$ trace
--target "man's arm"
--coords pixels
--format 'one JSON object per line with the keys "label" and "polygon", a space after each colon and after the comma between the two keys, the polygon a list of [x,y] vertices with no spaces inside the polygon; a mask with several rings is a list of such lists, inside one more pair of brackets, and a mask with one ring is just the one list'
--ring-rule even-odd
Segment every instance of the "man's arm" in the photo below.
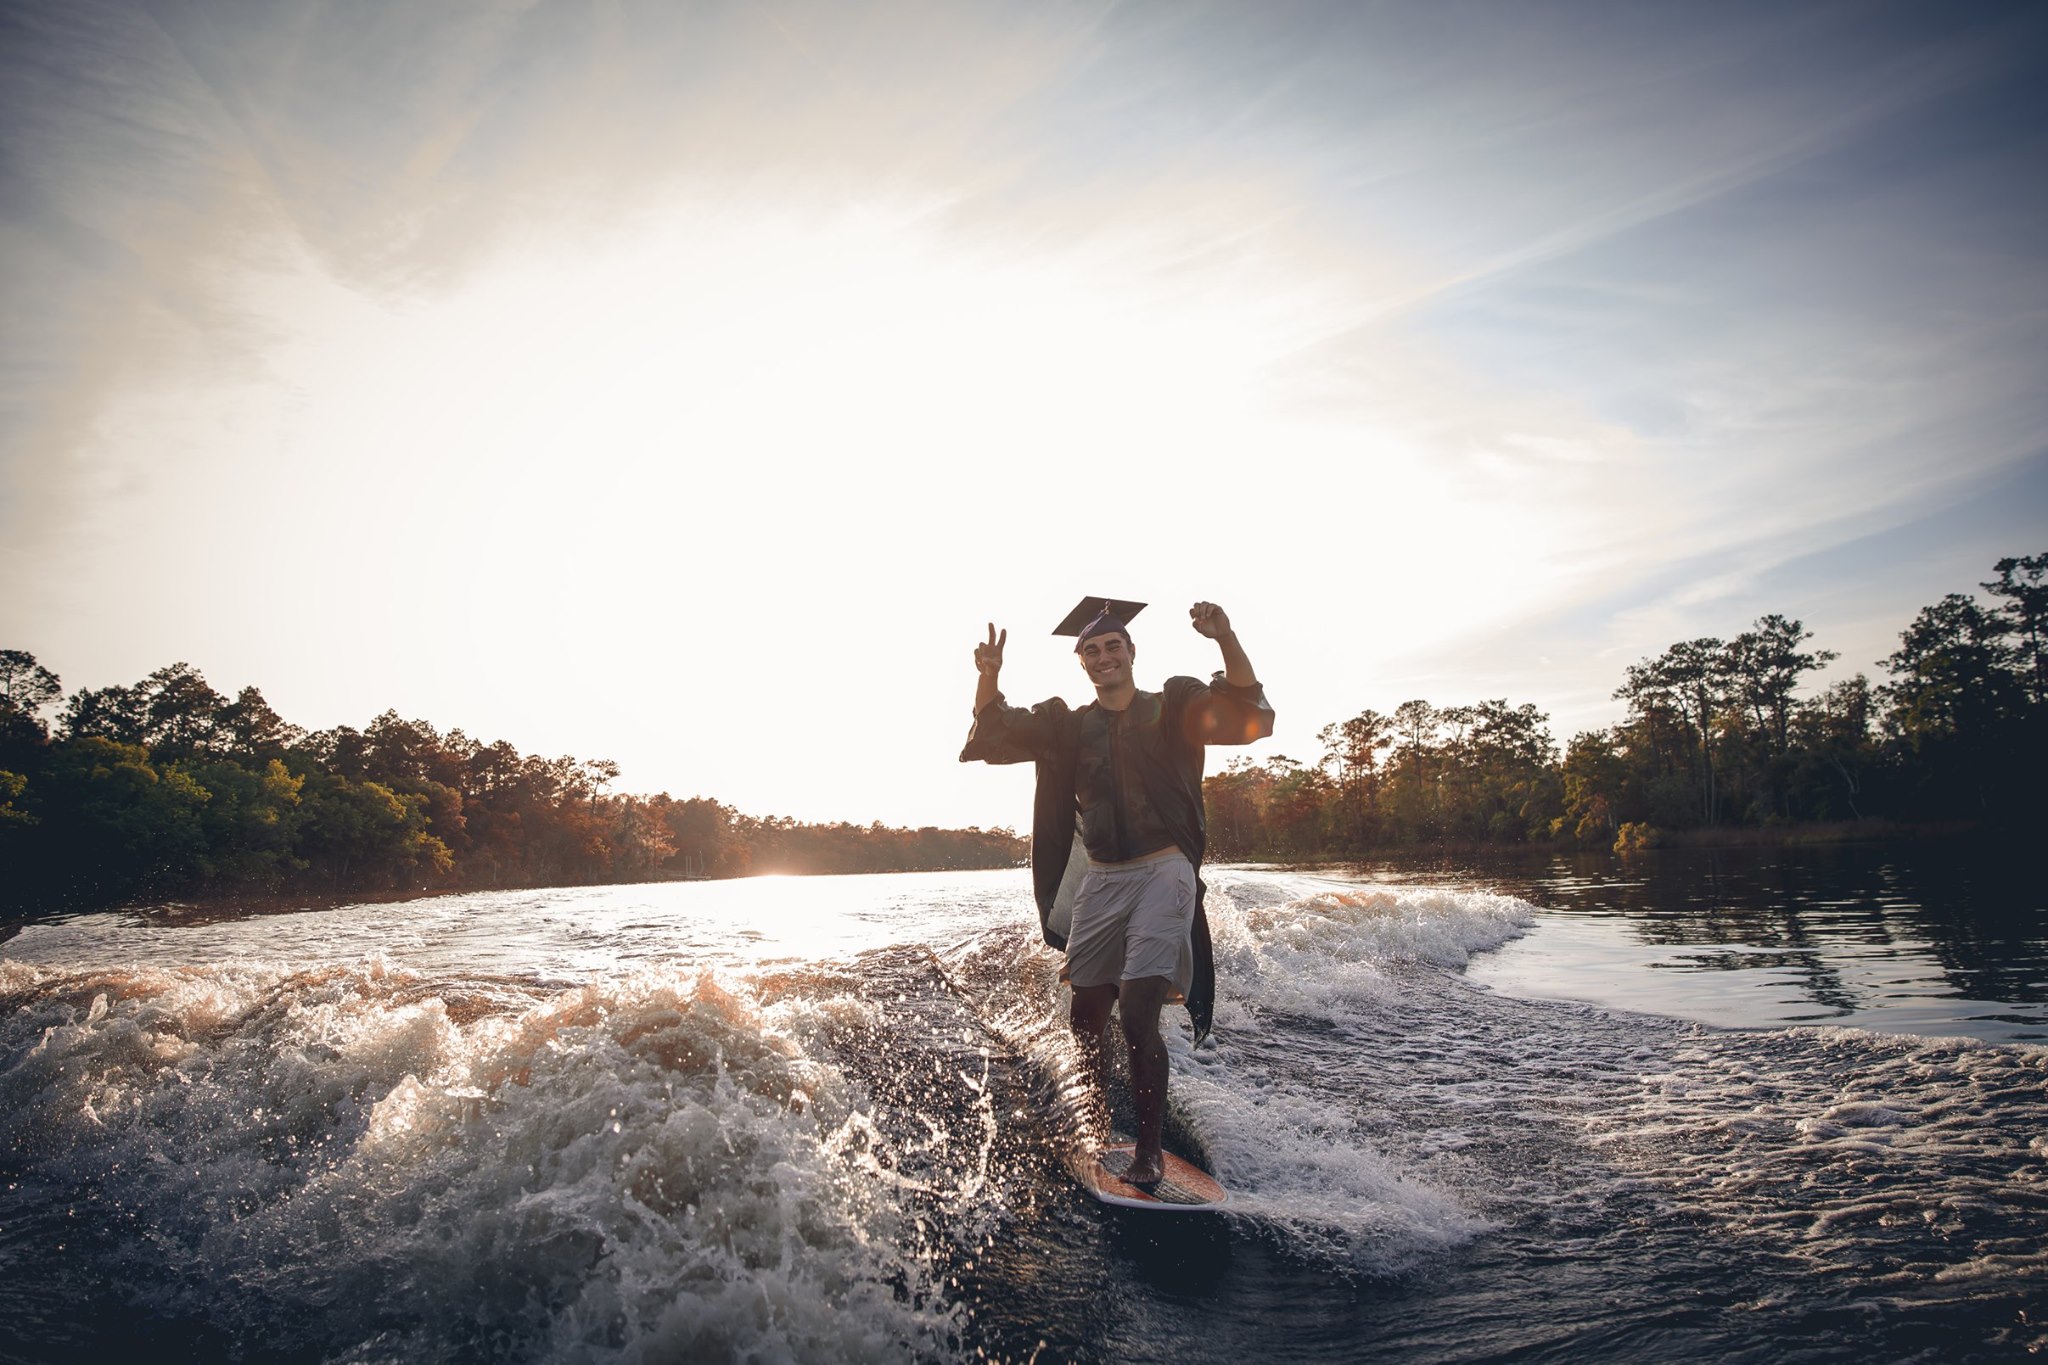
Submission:
{"label": "man's arm", "polygon": [[975,647],[974,656],[978,677],[974,706],[974,711],[977,715],[992,701],[1000,695],[999,676],[1007,633],[1005,628],[998,637],[997,628],[989,622],[987,644],[979,644]]}
{"label": "man's arm", "polygon": [[1027,710],[1005,704],[998,683],[1007,631],[999,633],[991,623],[988,642],[976,646],[974,656],[978,673],[973,726],[959,759],[964,762],[1016,763],[1036,760],[1056,725],[1055,713],[1065,713],[1065,706],[1054,699]]}
{"label": "man's arm", "polygon": [[1251,664],[1223,609],[1214,603],[1198,602],[1190,608],[1191,621],[1197,632],[1218,642],[1223,657],[1225,678],[1233,687],[1250,688],[1258,683]]}
{"label": "man's arm", "polygon": [[1191,623],[1199,633],[1218,642],[1225,668],[1208,689],[1202,702],[1191,717],[1191,734],[1204,743],[1243,744],[1271,735],[1275,717],[1250,662],[1223,609],[1214,603],[1198,602],[1190,608]]}

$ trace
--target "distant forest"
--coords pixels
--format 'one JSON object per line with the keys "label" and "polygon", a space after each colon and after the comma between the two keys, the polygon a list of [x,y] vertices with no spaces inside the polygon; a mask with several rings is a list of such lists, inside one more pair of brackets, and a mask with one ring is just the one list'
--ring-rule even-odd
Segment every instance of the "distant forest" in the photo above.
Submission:
{"label": "distant forest", "polygon": [[[60,680],[24,651],[6,650],[0,661],[0,910],[90,906],[185,896],[347,894],[617,882],[756,873],[831,873],[1003,867],[1023,859],[1027,844],[1011,831],[814,824],[745,815],[713,799],[611,794],[616,763],[524,755],[507,742],[485,743],[386,711],[367,726],[310,732],[285,722],[253,686],[228,699],[185,663],[161,668],[136,684],[63,695]],[[58,707],[54,731],[42,716]]]}
{"label": "distant forest", "polygon": [[[1628,704],[1621,724],[1576,735],[1559,755],[1544,712],[1500,698],[1444,708],[1418,699],[1322,727],[1317,761],[1241,759],[1204,782],[1212,858],[1347,858],[1406,847],[1545,843],[1623,849],[1719,831],[1785,831],[1823,821],[1873,828],[2037,823],[2048,804],[2048,554],[1997,561],[1988,600],[1954,593],[1917,614],[1874,685],[1863,673],[1801,696],[1802,679],[1836,659],[1796,620],[1770,614],[1734,638],[1685,640],[1629,668],[1615,696]],[[366,727],[309,732],[284,721],[252,686],[227,699],[185,663],[161,668],[136,684],[72,693],[25,651],[0,651],[0,909],[75,906],[181,896],[341,894],[613,882],[677,877],[985,868],[1019,863],[1027,846],[1011,829],[908,829],[750,817],[710,798],[610,794],[616,763],[536,756],[385,712]]]}
{"label": "distant forest", "polygon": [[1212,856],[1223,858],[1349,857],[1395,847],[1547,843],[1621,849],[1751,830],[1764,837],[1814,823],[1849,822],[1860,828],[2035,825],[2045,812],[2044,759],[2048,759],[2048,554],[1997,560],[1986,600],[1955,593],[1920,611],[1881,666],[1887,677],[1876,685],[1860,673],[1803,697],[1802,679],[1835,659],[1799,621],[1769,614],[1735,637],[1686,640],[1630,667],[1614,696],[1628,705],[1621,724],[1575,735],[1560,756],[1542,711],[1500,699],[1447,707],[1412,699],[1386,714],[1369,709],[1317,732],[1323,751],[1313,764],[1280,755],[1258,764],[1242,759],[1204,781]]}

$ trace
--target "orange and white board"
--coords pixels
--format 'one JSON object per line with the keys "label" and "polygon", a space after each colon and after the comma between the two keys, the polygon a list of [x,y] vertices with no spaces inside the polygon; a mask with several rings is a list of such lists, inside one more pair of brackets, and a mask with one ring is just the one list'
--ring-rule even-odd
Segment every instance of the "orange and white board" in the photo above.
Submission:
{"label": "orange and white board", "polygon": [[1129,1167],[1134,1150],[1133,1144],[1114,1144],[1078,1161],[1076,1174],[1087,1189],[1102,1203],[1133,1209],[1174,1212],[1212,1212],[1222,1209],[1230,1196],[1212,1176],[1169,1152],[1164,1155],[1164,1177],[1149,1189],[1128,1183],[1119,1177]]}

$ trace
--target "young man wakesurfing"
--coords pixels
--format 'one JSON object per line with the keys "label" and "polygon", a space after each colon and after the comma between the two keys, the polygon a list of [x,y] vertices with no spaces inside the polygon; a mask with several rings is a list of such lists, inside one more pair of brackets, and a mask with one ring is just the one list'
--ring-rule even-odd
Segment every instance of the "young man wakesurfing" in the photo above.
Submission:
{"label": "young man wakesurfing", "polygon": [[[1159,692],[1139,691],[1132,678],[1135,649],[1126,624],[1145,604],[1088,598],[1053,632],[1077,636],[1076,653],[1097,694],[1094,702],[1075,710],[1056,697],[1025,710],[1004,703],[998,681],[1007,634],[990,625],[988,640],[974,649],[978,680],[973,727],[960,760],[1037,765],[1031,856],[1044,940],[1067,954],[1063,975],[1072,988],[1070,1019],[1090,1080],[1101,1094],[1102,1040],[1112,1007],[1118,1006],[1129,1053],[1137,1125],[1133,1160],[1123,1179],[1136,1185],[1159,1181],[1163,1167],[1161,1138],[1169,1059],[1158,1029],[1161,1009],[1172,998],[1186,1001],[1197,1045],[1210,1029],[1214,994],[1213,959],[1198,870],[1204,854],[1205,820],[1201,786],[1206,744],[1245,744],[1272,734],[1274,714],[1222,607],[1203,601],[1190,608],[1192,628],[1220,646],[1224,668],[1207,683],[1185,676],[1169,677]],[[1062,935],[1051,919],[1077,822],[1088,861],[1067,934]]]}

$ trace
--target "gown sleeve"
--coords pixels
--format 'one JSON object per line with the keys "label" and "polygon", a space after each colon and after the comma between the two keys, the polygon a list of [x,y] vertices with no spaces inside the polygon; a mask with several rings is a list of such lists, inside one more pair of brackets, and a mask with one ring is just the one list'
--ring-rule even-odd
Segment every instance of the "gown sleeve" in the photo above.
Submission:
{"label": "gown sleeve", "polygon": [[1005,764],[1036,761],[1044,756],[1063,716],[1068,710],[1064,702],[1054,697],[1028,709],[1009,706],[999,693],[976,714],[969,736],[959,756],[961,762],[980,761],[996,764]]}
{"label": "gown sleeve", "polygon": [[1233,686],[1220,670],[1205,684],[1189,677],[1170,680],[1181,687],[1180,708],[1185,735],[1191,741],[1206,745],[1241,745],[1272,735],[1276,713],[1266,698],[1262,684],[1256,682],[1246,687]]}

